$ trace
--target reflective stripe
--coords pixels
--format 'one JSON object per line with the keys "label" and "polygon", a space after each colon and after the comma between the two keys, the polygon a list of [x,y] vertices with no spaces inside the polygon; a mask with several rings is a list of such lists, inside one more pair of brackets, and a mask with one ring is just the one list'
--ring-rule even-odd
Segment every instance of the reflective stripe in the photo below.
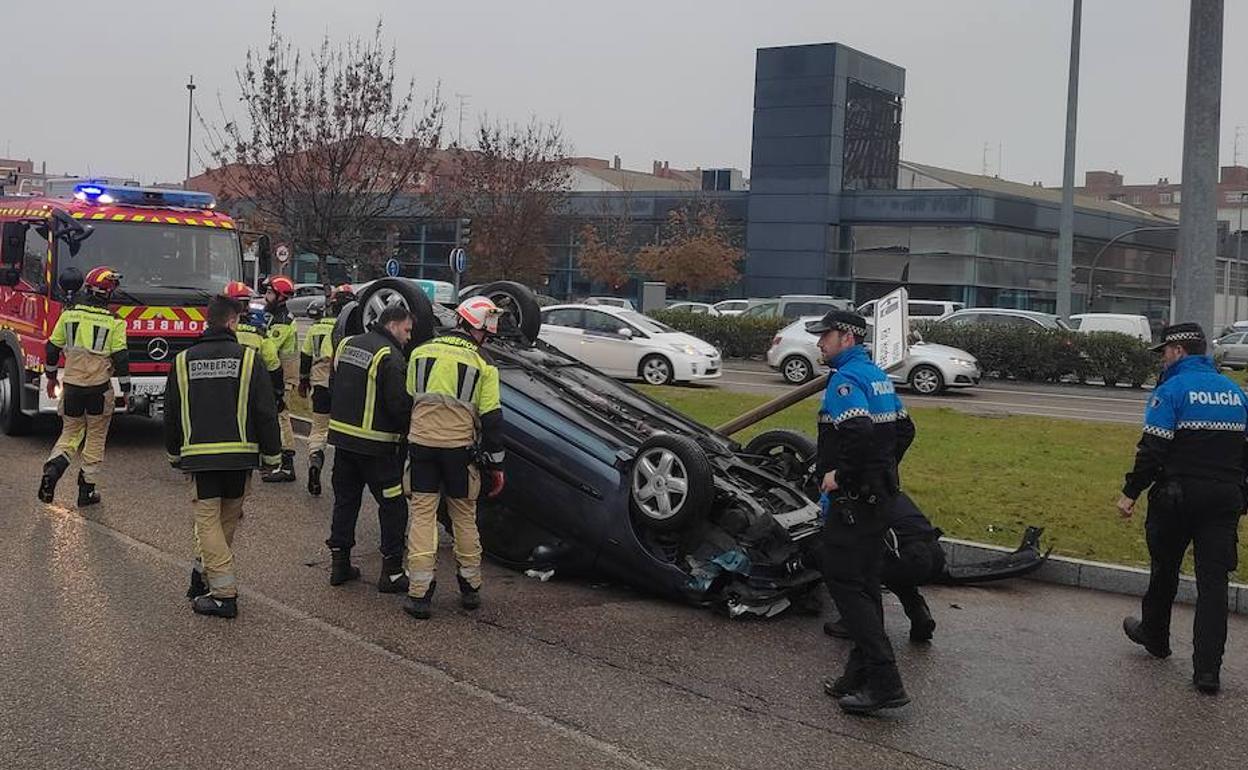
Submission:
{"label": "reflective stripe", "polygon": [[181,453],[183,457],[209,454],[242,453],[259,453],[259,447],[258,443],[241,442],[222,442],[199,444],[182,444]]}
{"label": "reflective stripe", "polygon": [[280,465],[282,458],[282,454],[276,455],[262,455],[261,459],[264,464],[272,466],[273,465]]}
{"label": "reflective stripe", "polygon": [[255,356],[254,351],[248,348],[244,348],[243,355],[243,370],[241,374],[240,388],[237,405],[237,415],[238,433],[240,440],[247,438],[247,420],[249,412],[249,390],[254,366]]}
{"label": "reflective stripe", "polygon": [[1149,425],[1145,425],[1142,431],[1146,434],[1155,436],[1167,440],[1172,440],[1174,437],[1174,431]]}
{"label": "reflective stripe", "polygon": [[366,430],[370,430],[374,423],[377,389],[377,374],[380,364],[391,352],[391,348],[387,346],[377,351],[374,355],[368,370],[365,401],[361,427]]}
{"label": "reflective stripe", "polygon": [[381,432],[352,425],[331,419],[329,425],[330,429],[347,435],[368,440],[399,444],[402,439],[401,434]]}
{"label": "reflective stripe", "polygon": [[232,575],[220,575],[209,578],[208,583],[210,588],[215,589],[227,588],[236,584],[236,578]]}
{"label": "reflective stripe", "polygon": [[464,375],[463,380],[458,392],[458,398],[462,401],[475,404],[474,393],[479,371],[475,368],[462,365],[466,371]]}
{"label": "reflective stripe", "polygon": [[184,447],[189,444],[191,437],[190,401],[188,372],[187,363],[187,355],[185,351],[178,354],[175,361],[180,394],[180,406]]}
{"label": "reflective stripe", "polygon": [[383,497],[389,499],[399,497],[403,491],[401,482],[400,484],[383,489]]}

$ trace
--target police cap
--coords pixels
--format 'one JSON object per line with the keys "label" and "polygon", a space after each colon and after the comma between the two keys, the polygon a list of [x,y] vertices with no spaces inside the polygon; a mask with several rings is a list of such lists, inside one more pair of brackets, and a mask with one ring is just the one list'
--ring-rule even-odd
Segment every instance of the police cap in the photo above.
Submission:
{"label": "police cap", "polygon": [[820,320],[807,322],[805,328],[808,333],[819,334],[833,330],[851,333],[860,337],[865,337],[867,333],[867,323],[863,316],[850,311],[835,309],[828,312]]}
{"label": "police cap", "polygon": [[1193,322],[1185,322],[1164,327],[1161,338],[1161,342],[1151,348],[1152,352],[1161,352],[1167,345],[1185,342],[1206,342],[1206,336],[1201,326]]}

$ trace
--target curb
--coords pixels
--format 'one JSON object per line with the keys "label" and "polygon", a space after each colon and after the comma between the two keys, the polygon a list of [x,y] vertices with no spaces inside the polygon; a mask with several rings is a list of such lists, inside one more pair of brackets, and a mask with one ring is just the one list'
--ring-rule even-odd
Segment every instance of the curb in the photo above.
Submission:
{"label": "curb", "polygon": [[[1139,597],[1144,596],[1149,580],[1149,571],[1144,569],[1114,565],[1069,557],[1051,556],[1041,568],[1023,579]],[[950,566],[972,563],[1000,557],[1014,550],[1010,548],[942,537],[941,542]],[[1231,582],[1228,593],[1228,611],[1248,615],[1248,585]],[[1196,599],[1196,583],[1192,577],[1185,575],[1181,576],[1176,601],[1186,604],[1194,604]]]}

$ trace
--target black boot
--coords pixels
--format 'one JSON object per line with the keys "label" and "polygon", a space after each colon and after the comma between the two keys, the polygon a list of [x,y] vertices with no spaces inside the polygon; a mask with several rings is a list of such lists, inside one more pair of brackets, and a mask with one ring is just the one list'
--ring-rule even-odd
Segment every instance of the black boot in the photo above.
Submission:
{"label": "black boot", "polygon": [[825,693],[831,697],[839,699],[848,695],[858,690],[865,685],[867,671],[866,666],[851,657],[841,675],[835,680],[825,679],[823,683]]}
{"label": "black boot", "polygon": [[292,450],[283,450],[280,467],[268,473],[261,478],[266,482],[293,482],[297,479],[294,469],[294,462],[295,452]]}
{"label": "black boot", "polygon": [[193,568],[191,572],[190,581],[186,594],[187,599],[193,600],[210,592],[209,588],[204,580],[202,572],[197,569]]}
{"label": "black boot", "polygon": [[205,594],[194,599],[192,606],[193,612],[197,614],[226,618],[235,618],[237,614],[237,602],[235,597],[223,598],[215,597],[211,594]]}
{"label": "black boot", "polygon": [[436,587],[436,580],[430,584],[428,589],[423,596],[417,597],[409,594],[403,608],[405,612],[414,618],[419,619],[429,619],[431,616],[431,603]]}
{"label": "black boot", "polygon": [[865,683],[856,691],[837,700],[842,710],[850,714],[861,715],[870,714],[882,709],[898,708],[909,703],[910,699],[904,688],[895,665],[884,665],[865,668]]}
{"label": "black boot", "polygon": [[409,580],[404,570],[402,555],[392,557],[383,557],[383,563],[377,586],[379,593],[407,593],[409,588]]}
{"label": "black boot", "polygon": [[307,488],[308,492],[314,496],[319,496],[322,492],[322,487],[320,477],[320,473],[323,466],[324,456],[322,451],[318,450],[310,453],[309,462]]}
{"label": "black boot", "polygon": [[467,610],[476,610],[481,606],[480,587],[475,588],[462,576],[457,575],[457,580],[459,585],[461,606]]}
{"label": "black boot", "polygon": [[1218,693],[1220,689],[1220,677],[1218,671],[1208,671],[1202,672],[1198,671],[1193,673],[1193,683],[1195,687],[1199,692],[1212,695]]}
{"label": "black boot", "polygon": [[337,586],[359,578],[361,574],[360,569],[352,565],[350,561],[350,549],[331,549],[331,569],[330,582],[331,586]]}
{"label": "black boot", "polygon": [[936,624],[931,614],[930,609],[923,597],[916,593],[915,597],[903,603],[903,608],[911,623],[909,637],[912,642],[919,643],[930,642],[933,636]]}
{"label": "black boot", "polygon": [[845,639],[849,639],[850,635],[848,631],[844,626],[842,622],[838,619],[824,622],[823,630],[826,635],[836,638]]}
{"label": "black boot", "polygon": [[1142,621],[1134,617],[1128,617],[1123,619],[1123,629],[1126,636],[1132,641],[1144,647],[1153,656],[1164,660],[1172,654],[1168,641],[1157,641],[1145,628]]}
{"label": "black boot", "polygon": [[84,507],[100,503],[101,497],[97,490],[95,483],[88,483],[85,479],[84,473],[80,470],[78,477],[78,493],[77,506]]}
{"label": "black boot", "polygon": [[58,481],[68,468],[70,463],[69,459],[62,454],[44,463],[40,486],[38,492],[38,499],[45,503],[52,503]]}

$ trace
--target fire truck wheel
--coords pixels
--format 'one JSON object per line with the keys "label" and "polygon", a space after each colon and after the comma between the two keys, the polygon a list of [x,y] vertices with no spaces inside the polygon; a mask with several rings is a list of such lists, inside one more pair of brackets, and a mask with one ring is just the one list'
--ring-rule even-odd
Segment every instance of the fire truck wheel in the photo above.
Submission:
{"label": "fire truck wheel", "polygon": [[7,435],[21,435],[29,432],[32,419],[21,411],[22,377],[17,361],[12,355],[5,355],[0,363],[0,431]]}

